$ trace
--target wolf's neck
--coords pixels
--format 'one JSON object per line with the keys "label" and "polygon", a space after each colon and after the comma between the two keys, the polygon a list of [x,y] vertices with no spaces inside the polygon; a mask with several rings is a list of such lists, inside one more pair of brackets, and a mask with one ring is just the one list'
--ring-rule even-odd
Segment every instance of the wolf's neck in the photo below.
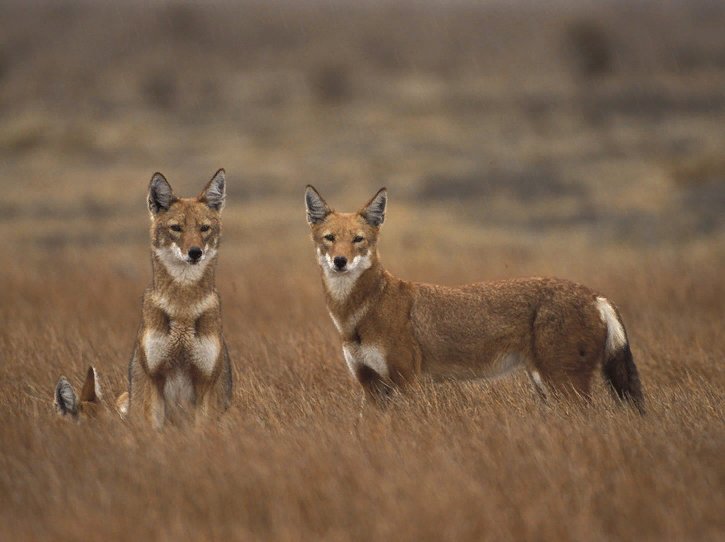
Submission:
{"label": "wolf's neck", "polygon": [[381,294],[390,277],[376,258],[371,266],[358,275],[352,274],[337,274],[328,269],[323,269],[323,284],[325,289],[328,309],[334,316],[342,318],[368,304]]}
{"label": "wolf's neck", "polygon": [[215,288],[215,281],[216,255],[208,260],[192,265],[182,262],[170,264],[161,260],[157,255],[152,254],[152,270],[153,274],[152,285],[153,290],[168,295],[182,298],[192,295],[200,295],[213,292]]}

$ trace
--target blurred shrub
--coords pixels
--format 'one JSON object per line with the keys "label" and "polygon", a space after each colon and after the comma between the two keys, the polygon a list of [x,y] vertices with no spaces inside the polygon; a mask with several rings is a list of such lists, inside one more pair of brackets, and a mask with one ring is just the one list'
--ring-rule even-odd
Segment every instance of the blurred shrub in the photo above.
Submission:
{"label": "blurred shrub", "polygon": [[719,184],[725,191],[725,155],[718,153],[706,154],[691,156],[675,162],[672,165],[672,176],[677,183],[682,186],[700,186],[708,184]]}
{"label": "blurred shrub", "polygon": [[170,109],[176,104],[177,94],[177,87],[176,76],[173,72],[166,70],[160,70],[155,69],[144,77],[142,84],[142,90],[145,100],[155,107]]}
{"label": "blurred shrub", "polygon": [[4,50],[0,48],[0,80],[2,80],[5,76],[9,70],[9,59]]}
{"label": "blurred shrub", "polygon": [[167,6],[161,13],[162,17],[168,25],[170,35],[174,38],[183,41],[192,41],[200,39],[204,33],[204,25],[197,8],[192,5],[175,3]]}
{"label": "blurred shrub", "polygon": [[348,100],[351,95],[351,88],[350,75],[347,66],[340,63],[328,63],[317,67],[310,72],[309,77],[309,83],[313,94],[315,98],[319,103],[328,104],[337,104]]}
{"label": "blurred shrub", "polygon": [[725,228],[725,156],[721,153],[702,153],[680,159],[671,164],[671,175],[679,189],[680,202],[692,217],[692,225],[697,233],[709,233],[721,231]]}
{"label": "blurred shrub", "polygon": [[613,57],[612,44],[607,32],[600,24],[589,20],[577,20],[568,24],[564,31],[564,47],[573,71],[579,76],[586,78],[592,78],[607,75],[613,71]]}
{"label": "blurred shrub", "polygon": [[521,201],[529,201],[566,195],[580,195],[582,191],[581,186],[567,183],[552,166],[537,164],[500,166],[477,171],[472,171],[468,174],[451,176],[433,175],[422,180],[417,196],[421,199],[438,201],[448,199],[488,198],[501,195]]}

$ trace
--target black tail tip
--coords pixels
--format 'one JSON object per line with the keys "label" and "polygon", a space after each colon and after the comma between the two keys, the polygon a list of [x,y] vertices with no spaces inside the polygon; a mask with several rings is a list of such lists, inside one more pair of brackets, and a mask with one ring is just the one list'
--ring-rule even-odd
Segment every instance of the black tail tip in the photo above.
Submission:
{"label": "black tail tip", "polygon": [[644,397],[638,371],[634,362],[630,348],[628,344],[612,354],[608,355],[603,367],[604,377],[618,398],[634,406],[641,415],[645,415],[646,411]]}

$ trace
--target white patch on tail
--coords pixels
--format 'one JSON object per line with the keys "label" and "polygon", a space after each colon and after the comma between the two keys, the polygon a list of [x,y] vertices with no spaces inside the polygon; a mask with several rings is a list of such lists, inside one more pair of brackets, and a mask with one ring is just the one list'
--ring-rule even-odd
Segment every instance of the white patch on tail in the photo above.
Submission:
{"label": "white patch on tail", "polygon": [[603,297],[596,297],[596,305],[601,319],[607,327],[606,351],[610,354],[618,350],[627,344],[627,338],[623,327],[614,309],[607,299]]}

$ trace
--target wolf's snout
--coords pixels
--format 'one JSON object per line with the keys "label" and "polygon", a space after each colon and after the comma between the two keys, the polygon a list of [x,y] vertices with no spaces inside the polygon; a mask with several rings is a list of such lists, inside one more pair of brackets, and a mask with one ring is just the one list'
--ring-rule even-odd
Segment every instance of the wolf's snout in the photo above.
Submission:
{"label": "wolf's snout", "polygon": [[346,267],[347,263],[347,258],[343,256],[338,256],[334,258],[333,262],[337,270],[342,270]]}
{"label": "wolf's snout", "polygon": [[203,252],[201,248],[194,246],[189,249],[188,254],[188,255],[192,262],[197,262],[201,259]]}

